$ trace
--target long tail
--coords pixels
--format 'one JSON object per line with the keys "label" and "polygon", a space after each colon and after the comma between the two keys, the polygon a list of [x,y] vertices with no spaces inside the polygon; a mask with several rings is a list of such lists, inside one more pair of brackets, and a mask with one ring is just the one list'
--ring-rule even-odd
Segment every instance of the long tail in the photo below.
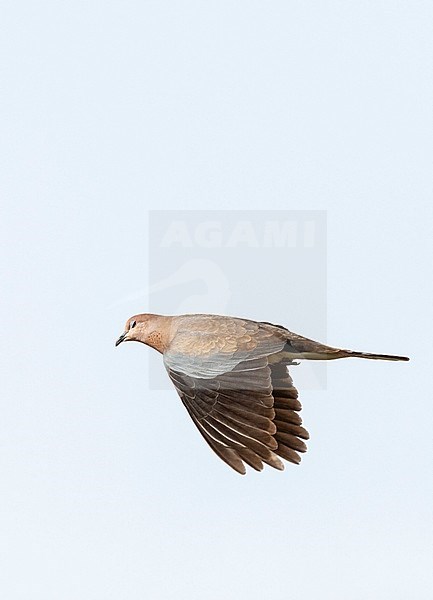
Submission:
{"label": "long tail", "polygon": [[352,357],[378,360],[401,361],[409,361],[409,357],[393,355],[360,352],[328,346],[293,333],[288,331],[289,337],[283,351],[276,356],[283,356],[288,359],[327,360]]}
{"label": "long tail", "polygon": [[404,356],[391,355],[362,352],[351,351],[347,350],[346,357],[352,357],[370,359],[379,360],[400,361],[409,361],[409,358]]}

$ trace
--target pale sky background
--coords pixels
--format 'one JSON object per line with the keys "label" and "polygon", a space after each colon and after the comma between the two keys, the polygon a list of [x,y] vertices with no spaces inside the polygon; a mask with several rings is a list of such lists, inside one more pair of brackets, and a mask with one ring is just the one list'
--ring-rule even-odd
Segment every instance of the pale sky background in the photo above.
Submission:
{"label": "pale sky background", "polygon": [[[8,600],[274,599],[333,600],[431,600],[433,592],[432,225],[433,6],[431,2],[169,1],[149,2],[3,2],[1,10],[1,145],[2,393],[0,424],[0,596]],[[198,434],[173,390],[149,390],[148,349],[135,343],[113,348],[128,315],[148,309],[147,300],[118,301],[148,285],[148,210],[228,210],[327,210],[327,342],[357,349],[410,355],[410,364],[340,360],[327,367],[327,390],[303,391],[303,419],[312,436],[301,466],[239,477],[215,457]],[[255,279],[260,315],[252,293],[238,300],[242,315],[261,317],[314,337],[316,330],[308,303],[295,292],[302,287],[287,263],[294,293],[279,278],[268,291]]]}

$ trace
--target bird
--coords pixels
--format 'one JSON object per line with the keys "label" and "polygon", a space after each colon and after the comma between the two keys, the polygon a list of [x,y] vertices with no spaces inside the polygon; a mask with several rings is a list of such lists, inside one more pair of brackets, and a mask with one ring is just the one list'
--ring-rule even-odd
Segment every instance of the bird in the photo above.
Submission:
{"label": "bird", "polygon": [[299,413],[302,407],[288,369],[302,360],[330,360],[349,357],[394,361],[408,361],[409,357],[355,351],[331,347],[294,333],[280,325],[230,316],[207,314],[189,314],[169,316],[145,313],[128,318],[123,332],[115,343],[116,347],[123,342],[136,341],[147,345],[161,353],[167,373],[190,417],[209,446],[225,463],[240,474],[246,474],[246,465],[260,472],[266,464],[278,470],[284,470],[283,460],[296,464],[301,462],[300,454],[307,450],[308,431],[303,427]]}

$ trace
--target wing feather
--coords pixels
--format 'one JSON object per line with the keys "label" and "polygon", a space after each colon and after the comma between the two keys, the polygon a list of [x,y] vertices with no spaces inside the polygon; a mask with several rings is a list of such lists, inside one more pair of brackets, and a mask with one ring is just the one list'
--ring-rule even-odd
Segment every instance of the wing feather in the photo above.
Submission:
{"label": "wing feather", "polygon": [[296,464],[300,462],[299,452],[305,452],[306,446],[304,442],[309,436],[298,413],[302,407],[297,397],[298,393],[287,370],[287,362],[278,363],[274,357],[270,365],[266,356],[254,357],[250,360],[245,360],[236,364],[232,370],[221,373],[214,377],[201,378],[174,369],[166,363],[168,373],[193,421],[212,450],[227,464],[239,473],[244,474],[246,464],[259,471],[263,469],[263,462],[279,470],[285,468],[280,458]]}

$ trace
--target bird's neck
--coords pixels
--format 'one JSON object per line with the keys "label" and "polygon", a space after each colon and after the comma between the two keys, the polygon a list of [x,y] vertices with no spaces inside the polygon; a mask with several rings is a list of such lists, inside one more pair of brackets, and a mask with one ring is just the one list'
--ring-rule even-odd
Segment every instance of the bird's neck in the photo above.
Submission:
{"label": "bird's neck", "polygon": [[161,353],[163,353],[167,347],[171,338],[171,328],[170,317],[161,316],[157,316],[153,325],[149,328],[149,332],[146,337],[145,342],[146,344]]}

